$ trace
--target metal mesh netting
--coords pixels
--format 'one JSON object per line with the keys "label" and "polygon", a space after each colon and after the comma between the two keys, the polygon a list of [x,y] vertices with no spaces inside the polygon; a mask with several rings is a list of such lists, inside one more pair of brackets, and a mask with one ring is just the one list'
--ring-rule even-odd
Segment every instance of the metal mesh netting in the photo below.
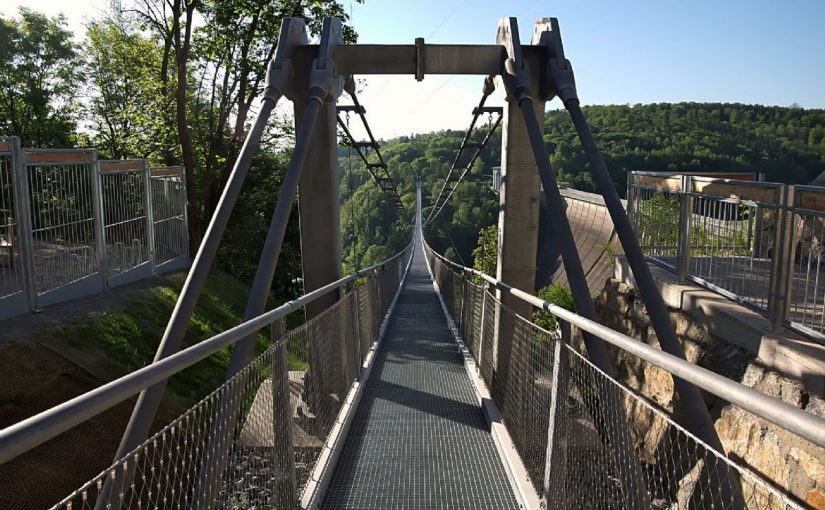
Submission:
{"label": "metal mesh netting", "polygon": [[[428,255],[435,279],[460,332],[470,331],[468,346],[479,365],[479,372],[492,394],[508,431],[536,490],[549,508],[661,508],[735,508],[762,509],[801,508],[770,482],[740,463],[714,450],[676,423],[671,415],[622,383],[605,375],[570,345],[569,327],[564,324],[554,333],[541,329],[504,306],[488,291],[471,281],[470,277],[453,271],[428,250]],[[506,383],[495,375],[495,331],[497,320],[499,328],[512,333],[512,350]]]}
{"label": "metal mesh netting", "polygon": [[295,508],[305,489],[352,384],[359,376],[362,361],[373,341],[400,284],[410,253],[409,247],[402,256],[394,259],[379,273],[345,292],[334,305],[299,327],[283,334],[279,321],[272,325],[273,344],[237,374],[192,408],[162,429],[130,454],[85,484],[54,507],[61,509],[124,508]]}

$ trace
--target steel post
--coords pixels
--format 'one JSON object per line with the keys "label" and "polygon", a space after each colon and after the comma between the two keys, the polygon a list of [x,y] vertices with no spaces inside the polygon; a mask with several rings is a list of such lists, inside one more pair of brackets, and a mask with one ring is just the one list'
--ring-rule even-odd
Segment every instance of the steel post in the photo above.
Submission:
{"label": "steel post", "polygon": [[360,306],[358,286],[357,282],[353,282],[351,285],[350,290],[353,294],[353,303],[351,311],[351,319],[353,324],[352,329],[355,338],[356,362],[354,375],[356,379],[360,381],[361,369],[363,365],[365,353],[362,350],[362,346],[361,337],[362,333],[360,321]]}
{"label": "steel post", "polygon": [[796,257],[796,240],[797,232],[794,208],[795,196],[795,187],[791,185],[784,185],[780,187],[779,203],[776,209],[776,215],[774,237],[774,247],[772,255],[770,279],[770,290],[768,307],[772,325],[774,331],[782,329],[790,305],[793,286],[794,261]]}
{"label": "steel post", "polygon": [[482,361],[482,354],[484,343],[484,326],[486,311],[486,297],[488,286],[486,282],[482,284],[481,300],[482,298],[480,321],[478,332],[478,340],[476,352],[476,372],[480,374],[480,369]]}
{"label": "steel post", "polygon": [[634,175],[633,171],[627,171],[626,198],[626,212],[632,223],[634,223],[633,218],[634,184]]}
{"label": "steel post", "polygon": [[155,252],[154,219],[154,207],[151,190],[151,171],[148,165],[148,161],[144,159],[144,194],[145,192],[144,202],[146,225],[147,244],[148,246],[147,252],[148,262],[150,266],[152,274],[155,274]]}
{"label": "steel post", "polygon": [[[758,202],[753,210],[755,211],[754,226],[753,257],[758,259],[764,257],[762,252],[763,248],[762,244],[763,240],[762,229],[763,231],[763,211]],[[766,175],[763,171],[757,174],[757,181],[762,182],[766,182]]]}
{"label": "steel post", "polygon": [[277,482],[275,498],[276,508],[294,508],[298,501],[293,440],[293,412],[290,399],[290,390],[288,374],[288,357],[286,332],[283,319],[279,319],[271,325],[271,338],[273,346],[272,359],[272,375],[271,382],[272,404],[273,450],[274,469],[277,474]]}
{"label": "steel post", "polygon": [[680,206],[678,228],[677,267],[677,273],[680,281],[685,283],[689,270],[691,244],[690,239],[693,207],[692,186],[692,177],[689,175],[681,175],[681,181]]}
{"label": "steel post", "polygon": [[90,187],[92,195],[92,203],[94,219],[95,247],[98,273],[101,280],[101,289],[105,291],[108,286],[108,256],[106,248],[106,238],[104,224],[105,224],[102,191],[101,173],[96,151],[92,151],[90,157]]}
{"label": "steel post", "polygon": [[560,338],[554,342],[554,351],[553,366],[551,378],[551,392],[543,486],[544,492],[543,496],[547,508],[553,507],[562,510],[568,508],[564,487],[567,482],[568,412],[568,381],[569,373],[567,349],[570,343],[571,333],[571,327],[569,323],[559,320]]}
{"label": "steel post", "polygon": [[36,285],[36,276],[34,266],[33,233],[31,206],[31,196],[26,161],[26,154],[21,145],[20,137],[11,137],[11,143],[14,165],[12,179],[14,183],[15,203],[17,217],[18,235],[23,273],[23,289],[26,295],[29,310],[35,311],[37,290]]}

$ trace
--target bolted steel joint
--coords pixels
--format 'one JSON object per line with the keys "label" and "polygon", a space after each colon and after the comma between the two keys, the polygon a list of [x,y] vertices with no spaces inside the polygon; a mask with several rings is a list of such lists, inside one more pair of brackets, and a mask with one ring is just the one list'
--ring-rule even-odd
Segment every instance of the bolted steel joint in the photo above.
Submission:
{"label": "bolted steel joint", "polygon": [[286,97],[288,86],[292,81],[293,77],[293,69],[291,59],[285,59],[280,65],[280,67],[276,67],[276,62],[274,58],[268,65],[263,99],[277,102],[279,95]]}
{"label": "bolted steel joint", "polygon": [[523,100],[532,98],[528,87],[529,77],[528,70],[516,66],[514,58],[508,58],[505,62],[505,72],[501,74],[503,83],[508,94],[516,99],[520,104]]}
{"label": "bolted steel joint", "polygon": [[335,80],[334,63],[331,58],[324,62],[324,67],[320,69],[318,59],[314,59],[310,71],[309,82],[310,88],[308,96],[308,100],[316,100],[322,104],[335,85]]}
{"label": "bolted steel joint", "polygon": [[354,77],[351,75],[346,75],[344,81],[344,86],[343,88],[351,97],[355,95],[356,91],[356,83]]}
{"label": "bolted steel joint", "polygon": [[484,80],[482,92],[484,96],[488,96],[495,92],[495,85],[494,76],[487,76]]}
{"label": "bolted steel joint", "polygon": [[565,104],[571,100],[578,100],[573,70],[569,60],[563,59],[563,66],[558,59],[550,59],[548,62],[548,71],[549,79],[556,94]]}

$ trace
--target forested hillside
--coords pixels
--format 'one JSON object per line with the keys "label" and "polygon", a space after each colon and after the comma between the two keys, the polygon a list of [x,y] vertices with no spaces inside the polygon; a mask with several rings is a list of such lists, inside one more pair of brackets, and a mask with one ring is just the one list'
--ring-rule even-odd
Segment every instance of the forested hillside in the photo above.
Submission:
{"label": "forested hillside", "polygon": [[[589,106],[584,109],[620,195],[625,196],[627,172],[632,170],[701,172],[710,171],[765,172],[769,181],[807,183],[825,170],[825,111],[737,104],[677,103],[668,104]],[[457,261],[472,265],[472,254],[481,228],[496,222],[497,197],[490,189],[492,168],[500,163],[500,138],[497,134],[428,232],[428,237],[436,248]],[[385,141],[382,148],[405,203],[412,204],[414,176],[421,175],[427,184],[431,203],[437,196],[464,133],[455,130]],[[348,261],[355,261],[366,254],[369,261],[375,260],[376,244],[384,238],[369,236],[383,231],[380,223],[381,213],[373,211],[371,221],[367,222],[367,213],[381,197],[376,186],[367,182],[365,169],[342,148],[342,228]],[[576,189],[595,191],[584,154],[581,150],[571,121],[564,111],[555,110],[547,113],[545,119],[545,139],[558,180]],[[350,160],[354,192],[349,190]],[[479,142],[484,133],[476,133]]]}
{"label": "forested hillside", "polygon": [[[148,158],[155,165],[183,165],[186,170],[190,231],[194,246],[205,230],[254,114],[282,17],[306,17],[311,32],[317,36],[323,16],[334,15],[344,19],[346,41],[357,40],[341,1],[323,0],[314,3],[213,0],[201,2],[127,1],[123,11],[110,10],[88,21],[86,38],[78,42],[62,16],[49,17],[25,8],[0,16],[0,135],[19,136],[28,147],[96,147],[100,158]],[[733,171],[766,172],[769,180],[806,183],[825,169],[825,111],[737,104],[676,103],[627,106],[589,106],[584,109],[621,195],[628,170],[671,171]],[[273,119],[251,171],[219,255],[218,267],[245,281],[252,279],[290,151],[291,119]],[[344,261],[347,270],[377,262],[409,241],[409,218],[399,218],[370,179],[362,162],[347,147],[341,147],[341,209]],[[437,249],[469,265],[480,228],[495,222],[497,197],[489,190],[492,168],[500,162],[500,138],[497,133],[431,229],[430,236]],[[464,133],[447,131],[385,141],[382,151],[409,212],[413,210],[415,177],[420,175],[425,180],[430,201],[437,195]],[[586,163],[567,113],[553,110],[545,117],[545,140],[559,180],[579,189],[594,190]],[[274,285],[284,297],[300,292],[300,248],[296,213],[292,216]],[[484,131],[474,133],[479,142]]]}

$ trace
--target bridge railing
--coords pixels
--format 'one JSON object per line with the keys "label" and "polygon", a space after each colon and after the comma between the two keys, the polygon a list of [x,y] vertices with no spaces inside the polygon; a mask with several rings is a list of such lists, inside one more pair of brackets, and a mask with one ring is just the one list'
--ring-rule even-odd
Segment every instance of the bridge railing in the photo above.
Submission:
{"label": "bridge railing", "polygon": [[752,174],[713,174],[700,176],[663,173],[633,172],[628,175],[628,212],[647,260],[679,275],[681,279],[707,287],[762,313],[771,319],[775,327],[785,325],[821,341],[825,341],[825,188],[754,181]]}
{"label": "bridge railing", "polygon": [[[358,381],[365,358],[376,346],[384,319],[401,283],[411,255],[412,244],[392,258],[338,280],[213,337],[0,431],[0,465],[13,459],[145,389],[176,374],[252,334],[259,333],[258,345],[265,348],[244,369],[129,453],[54,506],[59,509],[134,508],[296,508],[309,482],[320,478],[318,461],[330,448],[330,433],[341,419],[339,414],[354,382]],[[284,325],[287,316],[330,292],[339,292],[338,302],[302,325],[286,331]],[[207,452],[219,451],[214,442],[224,437],[232,438],[225,463],[210,462]],[[225,408],[239,404],[242,411],[233,423],[221,423],[221,419],[233,415]],[[126,487],[115,485],[109,493],[104,492],[105,483],[124,479],[132,480]],[[226,466],[219,472],[209,471],[215,465]]]}
{"label": "bridge railing", "polygon": [[[448,261],[425,245],[427,257],[439,290],[461,336],[476,363],[479,374],[497,404],[504,423],[539,496],[557,508],[737,508],[737,501],[744,501],[746,508],[803,508],[806,495],[781,479],[768,479],[761,474],[764,466],[749,466],[745,460],[752,453],[741,449],[743,437],[721,435],[728,453],[716,451],[681,426],[668,399],[644,396],[645,379],[668,380],[679,377],[732,404],[724,412],[752,414],[793,434],[799,444],[807,444],[815,451],[825,455],[825,420],[770,397],[509,286],[481,272]],[[642,367],[646,377],[622,382],[608,376],[584,358],[580,335],[572,335],[571,326],[591,332],[612,346],[612,357],[624,365]],[[558,327],[550,332],[502,305],[495,292],[508,293],[531,304],[538,313],[552,314]],[[641,465],[648,501],[639,501],[637,495],[623,488],[621,470],[631,463],[621,452],[634,452]],[[504,379],[496,366],[496,327],[513,332],[511,360]],[[615,447],[623,431],[629,431],[633,449]],[[622,409],[610,408],[609,402],[620,402]],[[618,399],[605,398],[610,394],[619,395]],[[727,471],[731,476],[718,477]],[[727,469],[712,468],[720,464]]]}

